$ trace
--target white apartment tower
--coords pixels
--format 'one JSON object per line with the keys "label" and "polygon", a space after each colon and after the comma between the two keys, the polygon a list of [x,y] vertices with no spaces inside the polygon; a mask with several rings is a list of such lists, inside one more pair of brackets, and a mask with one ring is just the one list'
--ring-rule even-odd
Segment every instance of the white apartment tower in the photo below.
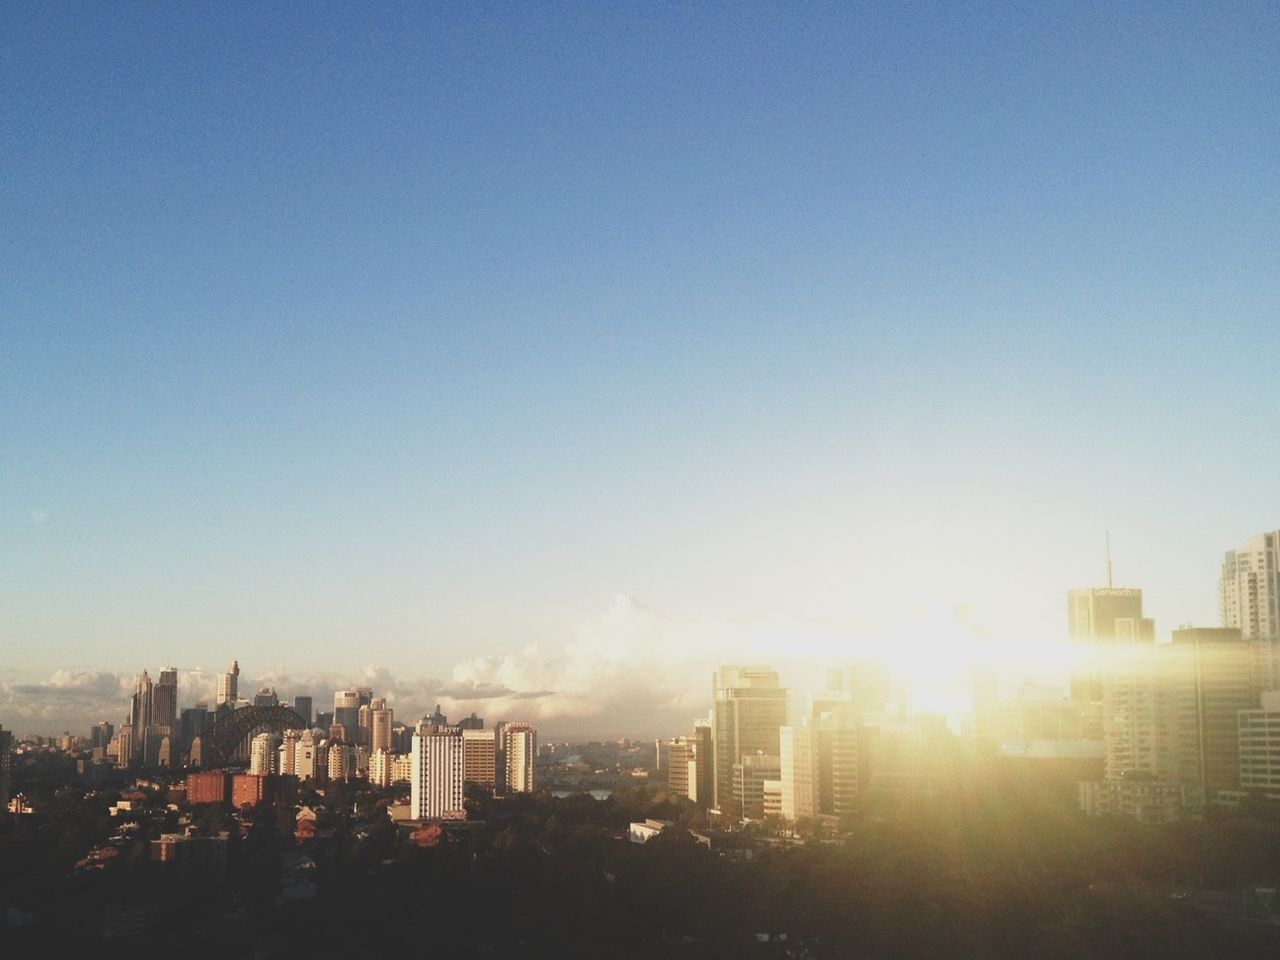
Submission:
{"label": "white apartment tower", "polygon": [[502,729],[503,749],[505,760],[505,789],[509,793],[533,792],[535,785],[534,769],[537,752],[536,731],[531,724],[523,722],[506,723]]}
{"label": "white apartment tower", "polygon": [[463,804],[464,778],[464,744],[461,728],[450,726],[437,726],[421,724],[412,739],[410,790],[410,804],[411,818],[416,820],[435,819],[466,819]]}
{"label": "white apartment tower", "polygon": [[250,759],[248,773],[254,775],[269,775],[276,772],[277,737],[270,732],[263,732],[254,736],[251,742]]}
{"label": "white apartment tower", "polygon": [[1227,551],[1222,562],[1219,590],[1221,626],[1239,629],[1244,640],[1250,643],[1253,662],[1254,684],[1257,691],[1280,689],[1280,566],[1277,555],[1280,550],[1280,530],[1259,533],[1247,541],[1239,549]]}

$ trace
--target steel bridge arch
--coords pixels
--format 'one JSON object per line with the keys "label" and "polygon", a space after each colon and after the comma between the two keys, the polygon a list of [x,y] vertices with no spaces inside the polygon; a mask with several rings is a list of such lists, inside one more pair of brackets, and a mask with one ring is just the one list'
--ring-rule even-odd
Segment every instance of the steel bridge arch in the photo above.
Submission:
{"label": "steel bridge arch", "polygon": [[212,726],[201,738],[202,746],[201,765],[206,768],[219,767],[240,760],[247,759],[247,744],[250,738],[260,732],[268,731],[280,734],[289,729],[306,729],[307,723],[302,717],[290,708],[281,706],[254,706],[235,710],[219,719]]}

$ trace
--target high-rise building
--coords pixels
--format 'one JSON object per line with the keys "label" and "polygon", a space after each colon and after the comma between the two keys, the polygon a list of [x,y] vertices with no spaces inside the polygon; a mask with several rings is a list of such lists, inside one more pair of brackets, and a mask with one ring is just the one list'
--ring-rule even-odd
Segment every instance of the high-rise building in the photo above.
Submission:
{"label": "high-rise building", "polygon": [[195,738],[203,736],[212,724],[212,715],[208,709],[207,703],[198,703],[191,707],[181,709],[179,725],[179,741],[180,753],[187,755]]}
{"label": "high-rise building", "polygon": [[379,748],[370,753],[368,778],[371,785],[383,788],[389,787],[393,781],[395,755],[385,749]]}
{"label": "high-rise building", "polygon": [[1280,797],[1280,691],[1270,691],[1261,695],[1261,708],[1239,711],[1238,716],[1238,742],[1240,769],[1240,785],[1243,790],[1264,791],[1272,797]]}
{"label": "high-rise building", "polygon": [[295,696],[293,699],[292,709],[300,716],[307,725],[311,724],[313,704],[311,696]]}
{"label": "high-rise building", "polygon": [[760,755],[777,758],[780,746],[780,729],[787,724],[788,691],[778,685],[778,673],[766,667],[754,666],[725,666],[713,674],[712,730],[715,776],[713,789],[715,806],[734,796],[734,768],[746,756]]}
{"label": "high-rise building", "polygon": [[1239,629],[1243,638],[1250,646],[1254,687],[1259,692],[1280,688],[1280,548],[1280,530],[1257,534],[1236,550],[1227,551],[1222,562],[1219,585],[1220,625]]}
{"label": "high-rise building", "polygon": [[660,776],[665,779],[668,791],[674,797],[690,797],[691,771],[695,765],[694,754],[696,747],[691,737],[679,737],[657,742],[657,755],[661,758],[658,771]]}
{"label": "high-rise building", "polygon": [[254,707],[274,707],[279,705],[279,701],[278,696],[273,688],[264,687],[255,695],[253,703]]}
{"label": "high-rise building", "polygon": [[251,741],[250,758],[248,773],[258,775],[269,775],[275,773],[279,738],[271,732],[263,732],[254,736]]}
{"label": "high-rise building", "polygon": [[0,811],[6,809],[11,795],[12,787],[12,734],[0,725]]}
{"label": "high-rise building", "polygon": [[[1108,651],[1119,639],[1126,639],[1136,634],[1154,633],[1154,624],[1142,623],[1142,591],[1135,588],[1116,588],[1109,585],[1104,588],[1082,588],[1068,591],[1068,634],[1076,646],[1078,663],[1071,676],[1071,699],[1081,702],[1096,703],[1102,700],[1103,661]],[[1117,631],[1118,620],[1122,622]]]}
{"label": "high-rise building", "polygon": [[1185,657],[1191,661],[1191,682],[1182,684],[1194,698],[1196,765],[1201,787],[1210,801],[1221,790],[1238,790],[1240,773],[1238,713],[1258,708],[1259,702],[1253,683],[1249,645],[1243,638],[1239,628],[1184,628],[1173,631],[1171,644],[1186,651]]}
{"label": "high-rise building", "polygon": [[153,683],[146,670],[135,680],[135,691],[131,699],[130,725],[133,732],[132,752],[130,756],[130,763],[142,763],[145,758],[148,728],[152,725],[153,697]]}
{"label": "high-rise building", "polygon": [[345,740],[355,741],[359,727],[360,692],[356,690],[335,691],[334,698],[333,724],[343,727]]}
{"label": "high-rise building", "polygon": [[477,714],[473,711],[470,716],[459,721],[458,725],[461,729],[468,730],[479,730],[484,729],[484,719],[477,716]]}
{"label": "high-rise building", "polygon": [[692,765],[690,775],[690,799],[704,809],[709,807],[713,804],[715,771],[714,766],[713,733],[710,717],[708,719],[695,721],[692,742]]}
{"label": "high-rise building", "polygon": [[765,783],[771,780],[780,780],[780,762],[778,756],[769,756],[757,753],[744,755],[739,762],[733,765],[733,788],[732,798],[738,805],[743,817],[758,819],[763,816],[763,807]]}
{"label": "high-rise building", "polygon": [[393,720],[393,710],[387,706],[385,698],[374,698],[369,706],[369,714],[370,720],[369,729],[370,737],[369,744],[371,755],[380,750],[392,753],[392,737],[391,732]]}
{"label": "high-rise building", "polygon": [[781,816],[791,821],[822,816],[838,818],[855,810],[858,792],[858,726],[850,692],[832,691],[812,698],[806,715],[799,727],[784,727],[781,732],[779,761],[781,788]]}
{"label": "high-rise building", "polygon": [[301,780],[315,779],[317,770],[317,751],[314,733],[310,730],[305,730],[299,733],[295,748],[294,765],[293,774]]}
{"label": "high-rise building", "polygon": [[435,819],[466,819],[463,803],[464,779],[464,749],[463,732],[456,727],[421,724],[413,737],[411,750],[410,815],[414,820]]}
{"label": "high-rise building", "polygon": [[229,703],[233,708],[238,699],[238,680],[240,672],[238,661],[234,661],[229,671],[218,676],[217,692],[215,708]]}
{"label": "high-rise building", "polygon": [[153,692],[152,722],[157,725],[177,729],[178,675],[176,668],[166,667],[161,670]]}
{"label": "high-rise building", "polygon": [[351,744],[340,742],[330,742],[326,753],[327,773],[329,781],[346,780],[354,777],[357,769],[355,749]]}
{"label": "high-rise building", "polygon": [[1161,783],[1181,789],[1184,803],[1197,807],[1215,798],[1219,791],[1238,789],[1240,784],[1239,713],[1258,707],[1251,679],[1249,648],[1236,628],[1185,628],[1173,631],[1171,643],[1136,641],[1119,644],[1104,673],[1103,715],[1106,782],[1118,798],[1132,794],[1157,814],[1135,809],[1130,814],[1143,819],[1166,814],[1169,791],[1122,791],[1114,785],[1124,781]]}
{"label": "high-rise building", "polygon": [[523,722],[508,722],[503,726],[502,735],[505,774],[504,781],[505,792],[510,793],[532,792],[535,788],[535,764],[537,753],[536,730],[531,724]]}
{"label": "high-rise building", "polygon": [[91,731],[91,745],[95,750],[99,749],[106,750],[114,734],[114,725],[108,721],[104,720],[94,725]]}
{"label": "high-rise building", "polygon": [[494,730],[488,730],[459,727],[463,730],[464,761],[464,780],[491,790],[496,789],[496,739]]}
{"label": "high-rise building", "polygon": [[296,762],[298,742],[302,731],[294,729],[288,729],[282,732],[281,742],[278,748],[275,770],[279,775],[297,776]]}

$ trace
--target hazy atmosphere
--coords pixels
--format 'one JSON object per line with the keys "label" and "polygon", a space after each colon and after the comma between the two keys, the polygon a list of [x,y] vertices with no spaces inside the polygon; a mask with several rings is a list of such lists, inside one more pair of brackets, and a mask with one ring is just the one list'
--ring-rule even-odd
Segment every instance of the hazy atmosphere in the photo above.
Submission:
{"label": "hazy atmosphere", "polygon": [[344,683],[372,682],[406,720],[442,700],[451,714],[527,715],[549,734],[668,734],[706,711],[716,662],[767,659],[797,688],[824,663],[939,627],[1004,653],[1008,674],[1054,682],[1067,588],[1105,584],[1104,532],[1110,529],[1116,584],[1141,587],[1157,629],[1218,623],[1217,579],[1223,552],[1280,521],[1280,319],[1280,125],[1275,78],[1280,19],[1275,5],[1044,8],[961,4],[815,5],[800,19],[773,5],[265,5],[5,5],[1,12],[0,256],[0,723],[45,734],[121,717],[136,673],[177,665],[182,702],[213,697],[213,677],[238,657],[248,692],[264,684],[323,700]]}

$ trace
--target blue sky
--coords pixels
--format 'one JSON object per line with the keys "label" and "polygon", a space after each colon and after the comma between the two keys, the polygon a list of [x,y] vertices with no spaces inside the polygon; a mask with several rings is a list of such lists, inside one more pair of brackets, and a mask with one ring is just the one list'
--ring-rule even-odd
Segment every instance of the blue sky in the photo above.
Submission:
{"label": "blue sky", "polygon": [[553,652],[625,594],[681,622],[753,623],[771,631],[875,629],[920,606],[963,604],[991,632],[1037,640],[1062,632],[1063,590],[1100,579],[1102,530],[1111,528],[1120,579],[1145,588],[1159,627],[1216,620],[1215,570],[1223,550],[1280,523],[1278,99],[1275,71],[1280,15],[1275,5],[1128,5],[1052,10],[1040,5],[380,5],[7,5],[1,14],[0,204],[0,643],[9,682],[33,683],[57,670],[130,671],[165,661],[219,669],[229,658],[343,674],[377,663],[405,673],[447,677],[457,661],[539,645]]}

